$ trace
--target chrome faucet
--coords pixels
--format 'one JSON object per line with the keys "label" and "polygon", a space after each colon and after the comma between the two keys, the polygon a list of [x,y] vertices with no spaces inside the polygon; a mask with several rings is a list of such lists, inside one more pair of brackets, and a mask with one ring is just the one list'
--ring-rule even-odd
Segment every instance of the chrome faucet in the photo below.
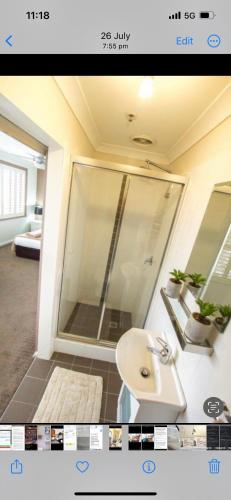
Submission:
{"label": "chrome faucet", "polygon": [[162,347],[161,349],[157,349],[157,348],[151,346],[147,346],[147,350],[152,353],[157,355],[161,362],[161,363],[166,364],[169,362],[171,356],[172,350],[169,344],[162,339],[161,337],[157,337],[156,340]]}

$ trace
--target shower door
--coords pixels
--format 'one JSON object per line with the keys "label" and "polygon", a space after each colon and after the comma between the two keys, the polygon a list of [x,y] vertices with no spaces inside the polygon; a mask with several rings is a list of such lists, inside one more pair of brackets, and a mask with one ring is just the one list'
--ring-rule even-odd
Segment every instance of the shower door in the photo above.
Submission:
{"label": "shower door", "polygon": [[133,326],[143,328],[175,214],[182,190],[182,184],[159,179],[92,167],[74,165],[69,208],[59,320],[59,332],[92,342],[116,344],[123,333]]}

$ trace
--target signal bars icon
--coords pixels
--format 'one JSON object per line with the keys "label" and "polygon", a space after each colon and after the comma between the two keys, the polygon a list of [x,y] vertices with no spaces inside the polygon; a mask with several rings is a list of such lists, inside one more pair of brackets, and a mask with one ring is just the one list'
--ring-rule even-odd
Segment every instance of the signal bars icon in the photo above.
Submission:
{"label": "signal bars icon", "polygon": [[175,19],[180,20],[181,18],[181,11],[178,12],[170,15],[169,14],[169,19]]}

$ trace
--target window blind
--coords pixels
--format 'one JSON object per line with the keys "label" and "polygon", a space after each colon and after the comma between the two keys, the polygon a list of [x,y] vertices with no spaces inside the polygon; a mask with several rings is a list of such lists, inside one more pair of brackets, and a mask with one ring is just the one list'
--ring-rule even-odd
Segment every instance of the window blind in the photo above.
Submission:
{"label": "window blind", "polygon": [[231,278],[231,226],[230,226],[224,242],[214,270],[214,276],[223,280],[230,280]]}
{"label": "window blind", "polygon": [[9,218],[20,217],[26,215],[26,170],[6,163],[1,162],[0,165],[0,219],[5,219]]}

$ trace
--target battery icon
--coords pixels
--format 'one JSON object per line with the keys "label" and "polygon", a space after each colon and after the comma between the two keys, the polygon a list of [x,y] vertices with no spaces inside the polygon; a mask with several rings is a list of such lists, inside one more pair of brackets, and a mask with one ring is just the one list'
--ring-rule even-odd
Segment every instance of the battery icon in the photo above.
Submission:
{"label": "battery icon", "polygon": [[216,15],[214,11],[202,11],[199,13],[199,17],[202,19],[214,19]]}

